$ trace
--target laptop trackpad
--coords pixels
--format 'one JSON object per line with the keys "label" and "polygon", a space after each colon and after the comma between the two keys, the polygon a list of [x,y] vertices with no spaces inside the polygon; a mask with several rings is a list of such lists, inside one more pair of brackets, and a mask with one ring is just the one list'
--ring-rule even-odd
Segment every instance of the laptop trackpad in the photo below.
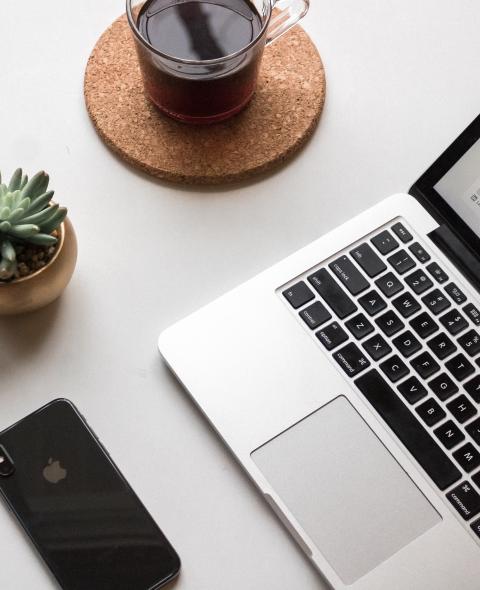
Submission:
{"label": "laptop trackpad", "polygon": [[252,458],[276,492],[345,584],[351,584],[391,556],[403,547],[439,522],[440,516],[346,398],[342,396],[337,398],[253,452]]}

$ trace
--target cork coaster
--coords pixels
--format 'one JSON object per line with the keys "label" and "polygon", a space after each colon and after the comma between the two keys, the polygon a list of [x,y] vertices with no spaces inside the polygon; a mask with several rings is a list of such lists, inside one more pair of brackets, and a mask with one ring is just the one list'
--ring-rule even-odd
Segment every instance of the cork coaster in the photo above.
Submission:
{"label": "cork coaster", "polygon": [[100,38],[89,59],[86,71],[84,87],[87,108],[94,125],[105,143],[129,163],[152,175],[172,182],[198,184],[217,184],[238,181],[272,169],[294,154],[307,140],[315,128],[323,108],[325,93],[325,75],[321,59],[315,46],[302,28],[297,26],[265,49],[256,95],[245,110],[228,121],[207,126],[192,126],[174,121],[160,113],[144,96],[142,80],[133,39],[125,14],[115,21]]}

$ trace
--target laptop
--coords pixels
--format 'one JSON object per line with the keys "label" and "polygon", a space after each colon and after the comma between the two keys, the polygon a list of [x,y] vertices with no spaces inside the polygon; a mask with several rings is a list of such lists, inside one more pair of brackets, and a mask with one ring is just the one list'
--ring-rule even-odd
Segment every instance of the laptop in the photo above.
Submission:
{"label": "laptop", "polygon": [[479,590],[480,584],[480,115],[405,194],[393,195],[163,332],[158,347],[168,365],[254,482],[261,493],[328,584],[335,589],[367,590]]}

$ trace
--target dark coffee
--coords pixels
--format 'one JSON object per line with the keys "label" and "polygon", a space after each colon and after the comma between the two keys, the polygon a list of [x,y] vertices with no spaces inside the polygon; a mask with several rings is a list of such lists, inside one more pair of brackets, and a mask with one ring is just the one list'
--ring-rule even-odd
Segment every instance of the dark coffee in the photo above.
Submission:
{"label": "dark coffee", "polygon": [[[137,43],[147,91],[155,104],[162,110],[175,117],[191,122],[210,122],[226,118],[243,107],[250,99],[254,92],[258,67],[264,44],[258,44],[237,56],[231,55],[242,50],[258,37],[262,28],[262,19],[252,4],[246,0],[220,0],[216,3],[195,0],[172,3],[172,0],[147,0],[141,9],[137,21],[137,26],[142,37],[164,56],[159,56]],[[208,61],[233,56],[216,64]]]}

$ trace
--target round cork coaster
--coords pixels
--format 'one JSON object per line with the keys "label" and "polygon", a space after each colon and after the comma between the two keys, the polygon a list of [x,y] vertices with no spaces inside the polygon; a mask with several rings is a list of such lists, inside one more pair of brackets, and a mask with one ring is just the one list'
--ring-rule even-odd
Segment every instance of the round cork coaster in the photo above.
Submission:
{"label": "round cork coaster", "polygon": [[265,49],[256,94],[246,109],[228,121],[206,126],[192,126],[175,121],[160,113],[146,98],[133,39],[125,14],[115,21],[99,39],[88,61],[84,85],[86,105],[90,116],[98,132],[106,144],[132,165],[152,175],[172,182],[198,184],[217,184],[243,180],[275,167],[299,150],[313,132],[322,112],[325,96],[325,75],[321,59],[315,46],[302,28],[297,26]]}

